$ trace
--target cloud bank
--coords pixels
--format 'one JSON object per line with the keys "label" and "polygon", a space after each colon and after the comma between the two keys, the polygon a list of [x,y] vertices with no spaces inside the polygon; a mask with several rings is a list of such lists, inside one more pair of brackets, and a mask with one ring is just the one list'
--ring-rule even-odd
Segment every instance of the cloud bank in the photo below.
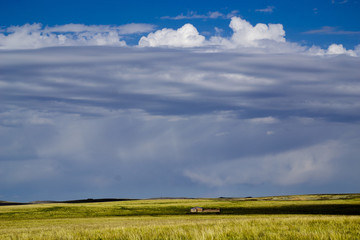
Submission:
{"label": "cloud bank", "polygon": [[191,48],[160,48],[60,47],[29,50],[9,50],[0,52],[0,186],[1,198],[8,200],[71,199],[91,197],[144,197],[177,196],[209,197],[326,192],[355,192],[359,183],[359,138],[360,105],[359,58],[342,55],[327,57],[299,54],[244,53],[236,51],[198,51]]}

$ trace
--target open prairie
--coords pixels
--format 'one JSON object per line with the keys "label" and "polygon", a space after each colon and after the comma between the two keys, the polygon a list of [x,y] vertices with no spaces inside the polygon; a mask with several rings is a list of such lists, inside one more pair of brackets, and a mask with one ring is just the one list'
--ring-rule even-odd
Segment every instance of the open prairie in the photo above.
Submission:
{"label": "open prairie", "polygon": [[[184,199],[157,199],[104,202],[58,203],[0,206],[0,239],[142,239],[360,239],[360,194],[344,194],[340,195],[310,195],[255,198]],[[213,209],[221,209],[221,214],[205,213],[190,214],[190,208],[196,206]]]}

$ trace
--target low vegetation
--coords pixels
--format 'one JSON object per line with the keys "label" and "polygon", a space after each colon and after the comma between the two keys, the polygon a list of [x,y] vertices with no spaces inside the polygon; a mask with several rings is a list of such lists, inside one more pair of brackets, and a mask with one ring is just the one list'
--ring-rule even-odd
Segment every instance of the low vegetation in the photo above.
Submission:
{"label": "low vegetation", "polygon": [[[6,206],[0,206],[0,239],[142,239],[360,239],[360,193],[348,195],[314,195],[253,198],[185,199],[134,200],[130,201],[101,202],[57,203]],[[190,214],[190,208],[197,206],[212,209],[221,208],[221,214],[203,213]]]}

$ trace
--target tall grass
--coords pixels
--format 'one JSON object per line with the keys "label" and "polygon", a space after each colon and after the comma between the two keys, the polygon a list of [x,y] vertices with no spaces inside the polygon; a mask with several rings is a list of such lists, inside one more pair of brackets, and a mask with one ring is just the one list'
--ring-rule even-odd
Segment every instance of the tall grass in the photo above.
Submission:
{"label": "tall grass", "polygon": [[354,199],[316,200],[283,200],[243,199],[181,199],[159,200],[140,200],[117,202],[87,203],[67,203],[45,204],[10,206],[0,206],[0,219],[29,219],[76,218],[99,217],[124,216],[151,216],[174,215],[183,215],[189,213],[190,207],[199,206],[206,208],[220,208],[222,214],[231,215],[262,214],[313,214],[342,215],[360,215],[360,196]]}
{"label": "tall grass", "polygon": [[0,239],[30,239],[34,240],[51,239],[143,239],[360,239],[360,217],[356,216],[347,217],[341,216],[295,216],[290,216],[190,216],[144,217],[96,218],[85,219],[36,220],[19,221],[11,226],[8,225],[6,229],[1,226],[0,235]]}
{"label": "tall grass", "polygon": [[[247,199],[202,199],[144,200],[116,202],[65,204],[66,203],[10,206],[0,206],[0,239],[50,240],[59,239],[171,239],[360,239],[360,197],[353,195],[348,197],[340,196],[315,197],[311,196],[296,196],[269,198]],[[221,208],[221,214],[189,214],[190,207],[199,206],[207,208]]]}

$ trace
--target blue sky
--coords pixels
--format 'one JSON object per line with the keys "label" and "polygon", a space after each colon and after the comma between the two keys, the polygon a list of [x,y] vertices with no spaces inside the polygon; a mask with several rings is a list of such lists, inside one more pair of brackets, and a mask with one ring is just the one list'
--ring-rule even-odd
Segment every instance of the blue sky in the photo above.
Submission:
{"label": "blue sky", "polygon": [[29,1],[13,1],[1,0],[0,24],[0,200],[23,201],[116,197],[121,198],[180,197],[240,197],[291,194],[359,192],[360,146],[360,53],[359,2],[351,0],[307,1]]}
{"label": "blue sky", "polygon": [[[206,15],[210,12],[220,12],[226,14],[236,10],[236,14],[254,24],[259,22],[270,23],[283,23],[288,40],[310,45],[328,46],[332,43],[340,43],[348,48],[352,48],[360,42],[360,33],[359,20],[360,2],[356,0],[292,1],[269,0],[265,1],[236,1],[232,0],[222,1],[120,1],[113,0],[93,1],[78,0],[74,1],[50,1],[40,0],[32,1],[18,0],[14,1],[2,0],[0,21],[1,27],[7,27],[13,25],[22,25],[26,23],[40,23],[50,26],[77,23],[88,25],[121,25],[131,23],[144,23],[153,24],[160,29],[165,27],[178,28],[184,24],[190,22],[198,28],[199,32],[214,32],[214,27],[223,28],[229,35],[228,21],[222,18],[214,19],[190,19],[174,20],[164,19],[165,16],[174,17],[182,14],[186,16],[191,14]],[[303,34],[311,31],[323,29],[325,27],[331,27],[331,30],[310,34]]]}

